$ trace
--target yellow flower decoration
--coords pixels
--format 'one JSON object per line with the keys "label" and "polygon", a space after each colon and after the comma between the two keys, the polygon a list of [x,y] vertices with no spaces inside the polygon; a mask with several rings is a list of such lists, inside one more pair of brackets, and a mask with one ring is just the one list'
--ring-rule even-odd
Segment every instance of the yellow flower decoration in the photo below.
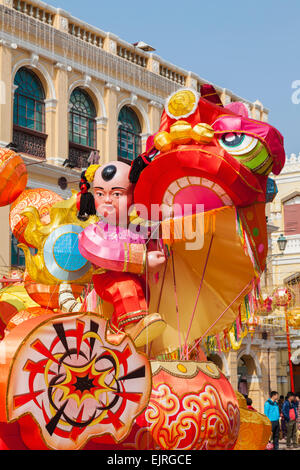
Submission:
{"label": "yellow flower decoration", "polygon": [[86,169],[85,176],[86,178],[89,183],[93,182],[95,175],[96,171],[102,166],[98,164],[96,165],[90,165],[87,170]]}
{"label": "yellow flower decoration", "polygon": [[199,101],[199,96],[194,90],[190,89],[182,89],[175,92],[168,98],[165,106],[165,110],[169,117],[173,119],[178,119],[185,118],[189,116],[195,112]]}

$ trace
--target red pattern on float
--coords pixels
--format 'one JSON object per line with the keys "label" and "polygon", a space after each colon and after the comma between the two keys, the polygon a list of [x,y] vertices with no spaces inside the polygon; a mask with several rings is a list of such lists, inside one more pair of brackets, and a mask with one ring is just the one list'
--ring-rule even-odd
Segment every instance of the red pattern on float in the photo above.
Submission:
{"label": "red pattern on float", "polygon": [[0,207],[8,205],[14,202],[26,188],[28,178],[26,166],[20,155],[17,154],[11,150],[4,148],[0,148]]}
{"label": "red pattern on float", "polygon": [[160,450],[229,450],[233,449],[238,436],[240,421],[238,401],[233,389],[226,378],[213,362],[179,362],[152,362],[152,391],[148,406],[144,412],[137,418],[128,437],[116,447],[111,440],[94,439],[85,449],[93,449]]}

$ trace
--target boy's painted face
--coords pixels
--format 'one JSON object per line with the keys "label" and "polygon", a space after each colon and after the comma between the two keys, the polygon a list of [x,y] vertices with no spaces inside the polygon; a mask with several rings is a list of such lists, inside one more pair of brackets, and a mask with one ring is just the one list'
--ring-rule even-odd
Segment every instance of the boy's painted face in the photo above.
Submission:
{"label": "boy's painted face", "polygon": [[95,175],[93,186],[96,210],[98,215],[105,218],[109,224],[127,224],[128,220],[128,209],[133,203],[133,185],[130,183],[129,178],[130,166],[122,162],[116,161],[117,162],[112,162],[98,169]]}

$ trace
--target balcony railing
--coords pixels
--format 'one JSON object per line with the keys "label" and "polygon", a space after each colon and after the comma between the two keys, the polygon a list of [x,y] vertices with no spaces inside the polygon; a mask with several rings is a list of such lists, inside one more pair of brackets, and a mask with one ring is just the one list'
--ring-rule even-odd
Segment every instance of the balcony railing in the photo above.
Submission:
{"label": "balcony railing", "polygon": [[67,63],[74,69],[87,73],[87,69],[97,79],[105,80],[109,83],[122,81],[122,87],[130,90],[139,89],[139,93],[147,99],[164,99],[181,86],[177,83],[166,79],[158,74],[148,70],[144,67],[117,55],[108,52],[100,47],[96,47],[87,41],[80,40],[68,32],[61,31],[45,23],[39,22],[40,27],[36,28],[36,19],[10,8],[0,5],[0,37],[9,40],[9,36],[16,44],[20,41],[24,49],[35,47],[37,52],[41,55],[46,54],[49,59],[58,62]]}
{"label": "balcony railing", "polygon": [[18,152],[28,154],[42,159],[46,159],[46,145],[47,135],[33,130],[21,127],[14,125],[13,130],[13,143],[17,146]]}
{"label": "balcony railing", "polygon": [[88,159],[92,151],[96,150],[95,149],[77,144],[70,142],[69,143],[69,149],[68,166],[71,168],[80,169],[87,168],[89,164]]}
{"label": "balcony railing", "polygon": [[117,55],[122,58],[133,63],[142,67],[147,67],[147,58],[141,54],[138,54],[135,50],[131,50],[131,49],[127,47],[127,48],[120,45],[118,45],[117,48]]}
{"label": "balcony railing", "polygon": [[160,75],[182,86],[185,86],[186,82],[186,76],[173,70],[172,69],[162,65],[160,65]]}
{"label": "balcony railing", "polygon": [[32,4],[31,2],[18,0],[14,0],[13,3],[13,8],[18,11],[49,25],[53,25],[54,18],[54,14],[49,11],[45,9]]}
{"label": "balcony railing", "polygon": [[[109,41],[109,34],[74,17],[39,0],[13,0],[12,8],[0,4],[0,39],[19,45],[24,49],[34,50],[40,57],[45,56],[54,63],[58,62],[70,67],[77,71],[118,86],[128,91],[133,92],[138,89],[139,95],[146,99],[163,102],[166,97],[181,87],[188,86],[199,87],[203,79],[197,75],[193,74],[193,86],[189,80],[189,72],[156,56],[154,60],[150,60],[151,55],[116,37]],[[237,97],[229,90],[225,91],[230,101],[235,101]],[[261,108],[264,116],[269,112],[265,108]],[[253,104],[249,101],[243,100],[253,109]]]}
{"label": "balcony railing", "polygon": [[90,30],[79,25],[74,23],[69,23],[69,34],[88,43],[97,47],[102,48],[103,46],[103,37]]}

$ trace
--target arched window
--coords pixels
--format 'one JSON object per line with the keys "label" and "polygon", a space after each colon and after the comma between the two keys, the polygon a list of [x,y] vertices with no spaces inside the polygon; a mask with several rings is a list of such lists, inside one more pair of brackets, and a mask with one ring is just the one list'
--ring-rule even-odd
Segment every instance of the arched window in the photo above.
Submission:
{"label": "arched window", "polygon": [[212,362],[221,370],[223,370],[223,362],[221,358],[221,357],[216,354],[210,354],[207,358],[207,360]]}
{"label": "arched window", "polygon": [[242,394],[247,396],[248,394],[248,383],[247,379],[248,373],[248,369],[245,360],[241,357],[238,362],[238,367],[237,371],[238,379],[238,391]]}
{"label": "arched window", "polygon": [[141,126],[138,118],[135,112],[128,106],[124,106],[121,110],[119,114],[118,120],[119,124],[118,133],[118,159],[122,161],[129,162],[133,161],[141,152]]}
{"label": "arched window", "polygon": [[14,98],[14,104],[13,119],[14,125],[18,126],[42,133],[45,133],[45,93],[40,79],[30,70],[22,66],[15,75],[14,83],[15,87]]}
{"label": "arched window", "polygon": [[69,128],[69,140],[71,143],[95,149],[96,145],[96,110],[93,101],[86,91],[80,88],[76,88],[72,93],[70,99]]}

